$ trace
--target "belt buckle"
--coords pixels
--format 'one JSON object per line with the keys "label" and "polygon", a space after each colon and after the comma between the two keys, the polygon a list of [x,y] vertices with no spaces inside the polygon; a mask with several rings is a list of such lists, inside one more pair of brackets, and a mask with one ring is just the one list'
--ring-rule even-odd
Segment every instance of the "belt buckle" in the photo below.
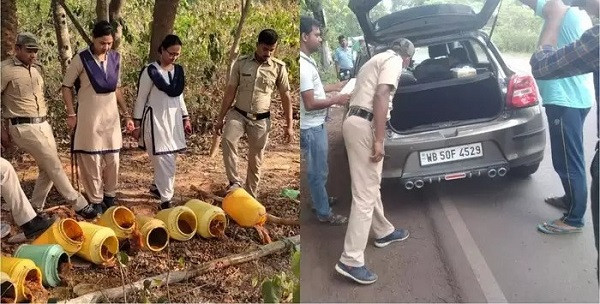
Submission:
{"label": "belt buckle", "polygon": [[247,112],[246,117],[252,120],[256,120],[257,118],[256,114],[251,113]]}

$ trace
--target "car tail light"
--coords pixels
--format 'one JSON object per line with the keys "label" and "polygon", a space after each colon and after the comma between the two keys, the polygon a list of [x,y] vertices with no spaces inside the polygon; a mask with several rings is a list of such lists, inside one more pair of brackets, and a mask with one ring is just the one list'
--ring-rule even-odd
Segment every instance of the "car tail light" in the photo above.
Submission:
{"label": "car tail light", "polygon": [[531,75],[518,75],[514,74],[511,78],[508,85],[507,98],[507,104],[512,107],[517,108],[523,108],[533,106],[537,104],[539,100],[538,91],[536,83],[534,79]]}

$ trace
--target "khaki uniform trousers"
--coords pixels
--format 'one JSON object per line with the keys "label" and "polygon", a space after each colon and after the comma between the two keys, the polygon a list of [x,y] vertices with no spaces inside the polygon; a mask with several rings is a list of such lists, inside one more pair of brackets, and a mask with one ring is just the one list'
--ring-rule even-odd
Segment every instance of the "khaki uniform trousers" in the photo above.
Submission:
{"label": "khaki uniform trousers", "polygon": [[370,121],[357,116],[348,116],[343,124],[343,135],[347,152],[351,178],[352,204],[344,244],[344,250],[339,261],[349,266],[356,267],[364,266],[364,253],[371,228],[376,238],[380,238],[388,235],[394,231],[394,226],[385,218],[380,190],[380,186],[383,161],[374,164],[370,159],[374,137]]}
{"label": "khaki uniform trousers", "polygon": [[92,203],[97,204],[102,202],[104,196],[111,197],[115,197],[118,182],[119,166],[119,152],[114,153],[94,154],[77,153],[77,159],[80,172],[80,180],[91,204]]}
{"label": "khaki uniform trousers", "polygon": [[247,133],[249,150],[248,151],[248,166],[246,180],[244,187],[252,196],[257,197],[258,186],[260,178],[260,169],[264,154],[264,150],[267,144],[270,130],[270,118],[254,121],[245,117],[234,109],[228,112],[224,127],[222,144],[224,163],[229,182],[236,182],[242,185],[242,181],[238,173],[237,167],[238,153],[238,143],[240,138]]}
{"label": "khaki uniform trousers", "polygon": [[1,184],[0,193],[8,205],[12,214],[15,224],[20,226],[32,220],[37,215],[27,198],[20,185],[18,177],[12,165],[4,158],[0,158],[0,168]]}
{"label": "khaki uniform trousers", "polygon": [[34,208],[39,210],[43,209],[47,196],[53,185],[57,188],[58,192],[69,202],[75,201],[74,210],[80,210],[88,204],[72,186],[63,168],[63,166],[58,156],[56,145],[51,126],[46,122],[43,123],[10,125],[9,130],[12,140],[19,148],[32,155],[36,162],[39,168],[39,174],[35,184],[31,199],[31,203]]}

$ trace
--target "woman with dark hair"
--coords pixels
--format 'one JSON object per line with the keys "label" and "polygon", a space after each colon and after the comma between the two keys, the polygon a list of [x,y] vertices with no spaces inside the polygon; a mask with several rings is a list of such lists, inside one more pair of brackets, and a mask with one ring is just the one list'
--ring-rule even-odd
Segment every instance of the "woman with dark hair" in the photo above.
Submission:
{"label": "woman with dark hair", "polygon": [[167,35],[162,42],[158,50],[160,55],[158,60],[150,64],[142,70],[139,80],[137,97],[134,109],[134,117],[136,128],[133,133],[134,137],[139,139],[140,147],[146,149],[154,169],[154,182],[150,188],[150,192],[160,199],[159,209],[171,208],[171,200],[174,194],[174,187],[176,164],[176,154],[186,149],[185,136],[184,132],[190,134],[192,130],[186,106],[184,102],[183,94],[185,79],[183,67],[175,63],[181,53],[182,43],[177,35]]}
{"label": "woman with dark hair", "polygon": [[[120,106],[126,121],[127,129],[133,130],[134,125],[129,114],[120,88],[121,64],[120,54],[111,49],[113,41],[113,29],[108,21],[99,21],[93,28],[93,43],[74,57],[67,70],[62,85],[62,93],[67,109],[67,123],[70,128],[74,132],[71,145],[81,172],[81,180],[89,201],[94,207],[98,213],[102,213],[108,208],[115,204],[115,198],[119,172],[119,153],[122,146],[122,138],[118,106]],[[72,104],[76,93],[78,102],[76,110]]]}

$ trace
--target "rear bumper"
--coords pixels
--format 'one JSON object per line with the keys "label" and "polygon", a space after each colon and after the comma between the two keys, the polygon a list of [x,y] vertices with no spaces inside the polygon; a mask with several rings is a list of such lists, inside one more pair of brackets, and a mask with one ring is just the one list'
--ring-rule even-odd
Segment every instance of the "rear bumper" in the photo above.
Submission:
{"label": "rear bumper", "polygon": [[[497,170],[503,167],[508,170],[515,167],[534,164],[540,162],[543,158],[546,141],[546,132],[540,105],[531,108],[508,111],[500,117],[492,121],[458,127],[406,135],[394,135],[386,140],[385,147],[386,155],[383,166],[383,178],[400,178],[403,182],[423,179],[435,181],[444,180],[444,176],[453,173],[465,173],[467,177],[480,175],[487,176],[487,172],[491,169]],[[474,143],[481,142],[484,153],[483,157],[422,167],[419,160],[419,151],[431,150]]]}

